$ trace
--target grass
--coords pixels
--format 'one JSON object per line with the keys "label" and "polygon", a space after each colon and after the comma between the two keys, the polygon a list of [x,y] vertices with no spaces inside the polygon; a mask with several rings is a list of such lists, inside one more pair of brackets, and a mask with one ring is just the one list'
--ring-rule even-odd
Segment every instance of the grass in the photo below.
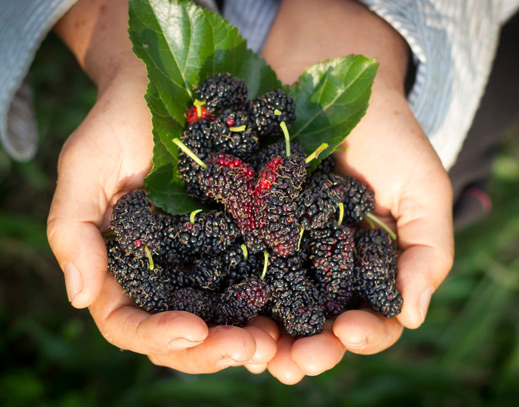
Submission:
{"label": "grass", "polygon": [[188,375],[153,366],[144,356],[118,350],[102,339],[86,310],[75,310],[68,304],[61,273],[46,241],[45,224],[56,177],[55,168],[60,146],[81,120],[95,101],[95,90],[76,65],[69,53],[53,36],[44,43],[31,70],[41,138],[38,155],[33,161],[23,164],[11,162],[0,149],[0,351],[0,405],[7,406],[220,406],[402,406],[500,406],[515,405],[519,392],[516,385],[519,369],[519,211],[517,203],[519,179],[519,129],[512,130],[495,162],[491,187],[495,208],[487,218],[456,234],[457,252],[453,271],[434,296],[426,323],[418,330],[405,332],[400,341],[388,351],[372,356],[347,355],[338,367],[317,377],[306,378],[296,386],[284,386],[267,374],[252,375],[242,368],[235,368],[211,375]]}

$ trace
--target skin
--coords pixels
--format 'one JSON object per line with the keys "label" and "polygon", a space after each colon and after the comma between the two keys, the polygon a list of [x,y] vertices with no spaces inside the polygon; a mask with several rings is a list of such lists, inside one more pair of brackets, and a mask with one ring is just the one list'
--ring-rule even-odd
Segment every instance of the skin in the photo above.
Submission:
{"label": "skin", "polygon": [[107,270],[106,248],[100,232],[107,231],[112,206],[122,194],[143,186],[143,179],[150,169],[153,147],[151,117],[144,98],[147,81],[144,65],[133,55],[127,32],[127,0],[80,0],[58,23],[55,30],[73,52],[81,66],[97,85],[99,98],[85,119],[64,144],[58,164],[58,180],[48,219],[48,236],[51,247],[64,273],[69,301],[77,308],[88,308],[101,333],[115,346],[147,355],[153,363],[189,373],[213,373],[229,366],[244,365],[254,374],[267,370],[282,383],[295,384],[306,375],[317,375],[335,366],[347,351],[363,354],[378,353],[398,341],[404,327],[417,328],[424,320],[430,296],[450,270],[453,255],[450,184],[439,160],[409,109],[403,90],[408,51],[404,41],[389,25],[355,2],[343,0],[284,0],[262,54],[286,84],[293,82],[305,68],[320,60],[355,53],[377,58],[380,64],[367,114],[346,141],[347,151],[337,155],[341,171],[366,181],[376,192],[376,214],[397,230],[400,250],[398,286],[405,298],[402,313],[392,321],[365,310],[346,312],[328,323],[324,332],[311,338],[294,339],[281,332],[269,318],[259,317],[246,328],[226,327],[208,327],[199,317],[183,312],[169,312],[153,315],[136,309]]}

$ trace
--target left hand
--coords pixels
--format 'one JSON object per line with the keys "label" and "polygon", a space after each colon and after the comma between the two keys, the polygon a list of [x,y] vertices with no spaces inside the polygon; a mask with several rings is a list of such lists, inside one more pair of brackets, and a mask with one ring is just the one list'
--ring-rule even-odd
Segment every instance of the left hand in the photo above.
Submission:
{"label": "left hand", "polygon": [[304,69],[319,61],[351,54],[360,54],[377,59],[380,65],[374,85],[367,114],[346,140],[347,152],[336,153],[339,170],[367,182],[375,190],[376,214],[396,230],[401,254],[399,258],[397,285],[405,299],[401,314],[391,320],[369,310],[346,311],[333,320],[328,321],[323,333],[308,338],[294,339],[282,333],[276,356],[267,364],[271,374],[287,385],[297,383],[306,375],[316,375],[330,369],[340,362],[346,350],[361,354],[373,354],[392,346],[400,337],[404,327],[417,328],[424,320],[432,293],[445,277],[452,266],[453,245],[451,211],[452,199],[449,179],[431,145],[412,114],[406,100],[403,87],[408,59],[408,50],[404,40],[388,24],[357,2],[346,0],[284,0],[265,45],[263,55],[284,83],[293,83]]}

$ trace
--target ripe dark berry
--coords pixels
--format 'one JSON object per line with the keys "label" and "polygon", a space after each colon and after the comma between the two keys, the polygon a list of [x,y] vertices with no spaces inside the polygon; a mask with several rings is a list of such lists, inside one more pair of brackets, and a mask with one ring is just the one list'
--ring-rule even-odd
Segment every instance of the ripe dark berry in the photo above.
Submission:
{"label": "ripe dark berry", "polygon": [[236,221],[248,247],[252,252],[256,252],[265,250],[265,245],[261,234],[261,230],[258,226],[256,216],[256,211],[253,205],[253,188],[254,170],[244,162],[230,155],[221,153],[211,156],[207,162],[207,168],[199,177],[199,181],[201,189],[207,196],[214,199],[225,206],[226,211],[230,213]]}
{"label": "ripe dark berry", "polygon": [[[212,127],[210,122],[206,120],[201,120],[187,126],[181,139],[184,144],[198,157],[203,161],[213,154],[214,148],[214,136],[212,133]],[[201,191],[198,181],[198,177],[203,168],[184,152],[180,148],[177,162],[178,166],[178,170],[185,184],[188,195],[204,204],[209,204],[214,203],[214,200],[207,198]]]}
{"label": "ripe dark berry", "polygon": [[272,254],[269,258],[269,263],[265,279],[271,290],[271,300],[268,305],[269,311],[273,317],[282,323],[288,333],[293,336],[310,336],[321,332],[324,328],[325,317],[321,297],[317,288],[307,276],[302,266],[303,259],[297,256],[282,257]]}
{"label": "ripe dark berry", "polygon": [[158,253],[161,245],[162,233],[162,223],[159,218],[151,213],[152,204],[147,195],[144,191],[133,191],[121,197],[113,207],[110,224],[110,228],[116,237],[116,239],[126,254],[138,257],[144,257],[146,254],[146,247],[152,255]]}
{"label": "ripe dark berry", "polygon": [[400,313],[403,301],[400,291],[396,287],[396,276],[397,272],[396,263],[396,246],[387,232],[381,229],[371,229],[366,231],[360,231],[357,236],[356,247],[358,254],[356,258],[355,273],[355,289],[359,296],[368,303],[371,308],[386,317],[391,318]]}
{"label": "ripe dark berry", "polygon": [[220,117],[215,120],[212,125],[212,129],[214,137],[214,149],[219,152],[228,153],[245,160],[250,158],[253,154],[257,152],[259,147],[258,138],[253,128],[245,111],[239,111],[225,110]]}
{"label": "ripe dark berry", "polygon": [[289,129],[296,119],[294,100],[284,92],[280,90],[276,90],[267,93],[247,103],[247,109],[250,119],[254,122],[260,137],[267,136],[278,137],[283,135],[280,127],[280,122],[284,122]]}
{"label": "ripe dark berry", "polygon": [[208,254],[215,255],[223,252],[238,238],[240,231],[234,219],[228,214],[221,211],[214,210],[204,213],[194,213],[182,216],[178,222],[175,237],[183,248],[183,251],[188,252],[191,256],[201,254]]}
{"label": "ripe dark berry", "polygon": [[297,249],[301,228],[298,217],[297,208],[297,199],[302,190],[302,186],[306,176],[306,163],[303,157],[296,155],[286,157],[274,156],[261,170],[256,181],[254,193],[255,199],[255,205],[259,227],[263,230],[263,237],[266,245],[279,255],[284,256],[293,254]]}
{"label": "ripe dark berry", "polygon": [[190,287],[186,287],[177,290],[172,293],[168,306],[169,310],[176,311],[184,311],[192,313],[207,322],[211,321],[213,318],[213,312],[215,300],[215,296],[212,292],[200,290]]}
{"label": "ripe dark berry", "polygon": [[215,316],[215,322],[220,325],[227,325],[244,326],[257,316],[266,303],[269,298],[270,292],[269,288],[263,280],[253,277],[251,277],[237,284],[229,286],[222,294],[216,307]]}
{"label": "ripe dark berry", "polygon": [[297,201],[299,222],[303,226],[305,230],[313,230],[321,227],[326,224],[337,209],[340,201],[340,194],[333,188],[334,182],[327,173],[314,172],[305,184],[304,189]]}
{"label": "ripe dark berry", "polygon": [[107,243],[108,265],[108,269],[114,276],[123,289],[135,302],[136,306],[146,311],[153,313],[165,311],[169,309],[169,300],[175,288],[172,283],[167,272],[160,265],[155,264],[152,271],[148,258],[137,258],[125,255],[117,241],[112,240]]}
{"label": "ripe dark berry", "polygon": [[226,286],[232,285],[240,282],[249,277],[260,277],[262,272],[264,259],[263,255],[250,252],[247,248],[245,244],[237,243],[229,248],[221,257],[223,271],[226,276]]}
{"label": "ripe dark berry", "polygon": [[367,213],[373,211],[375,207],[374,191],[369,188],[364,182],[360,181],[353,177],[349,176],[341,176],[330,173],[330,177],[336,182],[333,188],[340,196],[341,201],[344,205],[344,223],[348,225],[353,226],[362,220]]}
{"label": "ripe dark berry", "polygon": [[195,89],[195,95],[198,100],[205,102],[205,106],[209,111],[214,112],[220,111],[227,108],[238,107],[243,107],[247,99],[247,89],[243,81],[233,77],[227,73],[222,73],[206,79]]}
{"label": "ripe dark berry", "polygon": [[188,276],[192,287],[207,290],[214,291],[219,290],[224,280],[225,275],[220,257],[206,255],[193,261],[192,269]]}
{"label": "ripe dark berry", "polygon": [[312,267],[312,276],[323,298],[327,316],[331,315],[335,316],[346,309],[351,306],[351,302],[353,297],[354,245],[354,230],[344,225],[339,226],[335,222],[331,222],[323,227],[315,230],[311,234],[310,253],[310,259]]}
{"label": "ripe dark berry", "polygon": [[157,260],[165,265],[172,264],[183,264],[189,262],[190,257],[190,253],[186,250],[184,246],[177,237],[179,222],[179,218],[168,215],[161,215],[160,219],[162,223],[162,232],[163,236],[161,242],[161,246]]}

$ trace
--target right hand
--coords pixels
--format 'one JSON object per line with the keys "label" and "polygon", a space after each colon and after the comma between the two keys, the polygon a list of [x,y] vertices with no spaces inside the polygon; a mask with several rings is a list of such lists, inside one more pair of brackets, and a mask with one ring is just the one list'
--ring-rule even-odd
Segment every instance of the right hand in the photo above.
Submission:
{"label": "right hand", "polygon": [[98,87],[99,93],[97,101],[85,119],[64,144],[58,163],[58,180],[48,219],[48,236],[50,245],[64,273],[68,297],[73,306],[80,308],[89,307],[90,312],[102,335],[114,346],[146,355],[155,363],[190,373],[211,373],[232,365],[248,363],[257,370],[263,369],[275,353],[278,332],[275,324],[265,318],[259,318],[246,328],[228,327],[209,328],[202,319],[186,312],[173,311],[153,315],[138,309],[107,270],[107,250],[101,233],[108,230],[111,209],[116,200],[125,193],[143,187],[143,179],[151,170],[153,145],[151,116],[144,97],[148,81],[144,64],[133,55],[127,31],[128,6],[125,0],[100,0],[96,1],[79,1],[60,22],[58,32],[75,53],[82,65]]}

